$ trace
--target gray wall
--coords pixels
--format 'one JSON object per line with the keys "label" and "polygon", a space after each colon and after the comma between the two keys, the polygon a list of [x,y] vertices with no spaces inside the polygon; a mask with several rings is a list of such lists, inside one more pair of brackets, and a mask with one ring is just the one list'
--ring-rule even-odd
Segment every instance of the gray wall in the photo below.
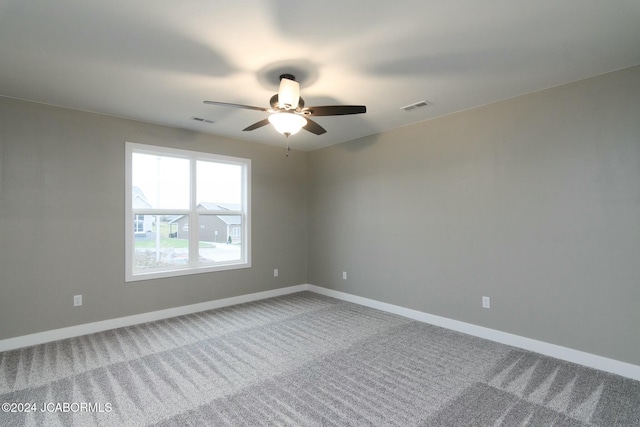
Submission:
{"label": "gray wall", "polygon": [[[0,339],[53,329],[304,283],[315,284],[640,365],[640,81],[640,66],[308,153],[296,152],[286,160],[280,148],[20,101],[0,98]],[[128,283],[124,282],[124,144],[126,140],[252,158],[253,173],[253,267],[249,269]],[[492,309],[481,310],[480,296],[492,296]],[[72,308],[73,294],[84,294],[84,306]],[[279,268],[280,277],[273,279],[272,268]],[[340,278],[346,269],[349,280]]]}
{"label": "gray wall", "polygon": [[[307,277],[307,203],[306,199],[307,153],[295,152],[286,160],[284,149],[170,128],[9,99],[0,98],[0,339],[63,327],[306,283]],[[252,159],[252,269],[238,270],[128,283],[124,283],[124,179],[125,141],[154,144],[248,158]],[[84,306],[77,308],[72,307],[73,294],[84,295]],[[273,278],[273,268],[279,268],[279,278]]]}
{"label": "gray wall", "polygon": [[[640,67],[636,67],[570,84],[319,150],[309,154],[309,282],[318,285],[640,365]],[[492,308],[484,311],[480,306],[483,294],[492,298]],[[341,272],[347,270],[348,280],[342,280]]]}

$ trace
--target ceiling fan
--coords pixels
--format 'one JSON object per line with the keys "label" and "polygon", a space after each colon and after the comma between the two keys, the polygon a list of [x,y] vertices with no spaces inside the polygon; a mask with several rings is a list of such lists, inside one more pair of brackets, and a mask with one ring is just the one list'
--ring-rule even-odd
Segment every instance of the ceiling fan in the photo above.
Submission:
{"label": "ceiling fan", "polygon": [[278,94],[271,97],[270,102],[271,107],[267,108],[213,101],[204,101],[205,104],[262,111],[270,113],[269,117],[247,127],[242,131],[251,131],[262,127],[270,123],[275,127],[277,131],[288,137],[303,129],[317,135],[326,133],[325,129],[317,123],[308,117],[313,116],[330,116],[360,114],[366,112],[366,106],[356,105],[319,106],[305,107],[304,101],[300,96],[300,87],[294,76],[290,74],[281,74]]}

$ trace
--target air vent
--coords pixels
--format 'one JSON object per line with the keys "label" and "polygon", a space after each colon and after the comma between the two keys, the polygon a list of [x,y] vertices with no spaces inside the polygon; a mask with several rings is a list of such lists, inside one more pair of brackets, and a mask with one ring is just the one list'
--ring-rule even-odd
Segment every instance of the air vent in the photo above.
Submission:
{"label": "air vent", "polygon": [[430,105],[434,105],[431,102],[424,100],[417,102],[400,108],[405,111],[410,111],[414,110],[418,108],[425,107]]}
{"label": "air vent", "polygon": [[210,124],[215,123],[213,122],[215,121],[206,119],[199,117],[191,117],[191,121],[192,120],[204,123]]}

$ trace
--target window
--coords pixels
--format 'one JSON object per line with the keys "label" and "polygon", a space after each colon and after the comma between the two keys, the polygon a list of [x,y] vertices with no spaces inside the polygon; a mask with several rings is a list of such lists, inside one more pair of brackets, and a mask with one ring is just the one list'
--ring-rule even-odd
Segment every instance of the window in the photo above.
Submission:
{"label": "window", "polygon": [[144,227],[144,215],[135,214],[134,227],[134,233],[136,234],[140,234],[145,232]]}
{"label": "window", "polygon": [[250,160],[204,153],[131,143],[126,144],[126,281],[131,281],[215,271],[250,267]]}

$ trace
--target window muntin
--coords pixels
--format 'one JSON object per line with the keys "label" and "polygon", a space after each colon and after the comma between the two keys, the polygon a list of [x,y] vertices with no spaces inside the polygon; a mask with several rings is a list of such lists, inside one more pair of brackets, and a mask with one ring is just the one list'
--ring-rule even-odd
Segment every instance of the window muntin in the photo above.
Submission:
{"label": "window muntin", "polygon": [[127,143],[127,224],[134,224],[127,227],[126,281],[130,281],[222,270],[250,267],[250,160],[190,151]]}

